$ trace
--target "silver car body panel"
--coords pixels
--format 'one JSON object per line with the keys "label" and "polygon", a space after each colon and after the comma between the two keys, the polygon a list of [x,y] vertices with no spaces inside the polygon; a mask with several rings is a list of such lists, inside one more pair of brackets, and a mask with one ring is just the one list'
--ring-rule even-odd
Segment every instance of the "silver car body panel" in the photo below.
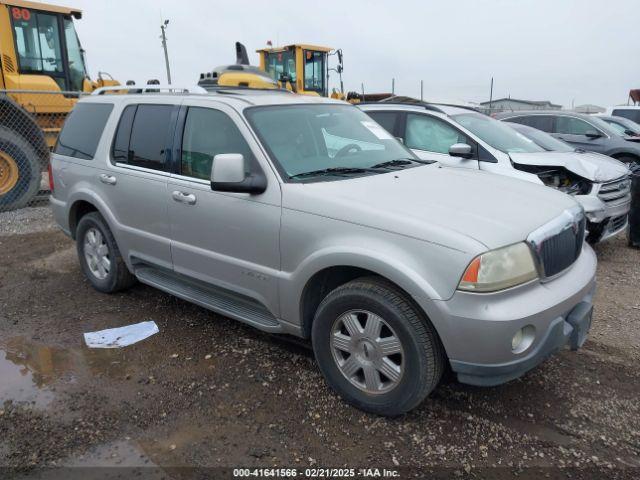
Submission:
{"label": "silver car body panel", "polygon": [[[73,236],[72,213],[77,202],[87,202],[101,213],[112,231],[127,265],[134,272],[141,267],[139,279],[218,312],[227,313],[215,292],[234,292],[236,305],[244,304],[266,322],[251,321],[237,312],[233,317],[269,331],[306,335],[302,306],[305,289],[311,279],[329,267],[356,267],[389,279],[413,297],[435,326],[450,360],[488,364],[519,359],[508,349],[514,329],[528,321],[542,330],[561,312],[570,311],[594,287],[595,257],[588,246],[570,269],[547,283],[536,281],[493,294],[464,293],[456,290],[462,274],[473,258],[486,251],[526,240],[530,233],[577,206],[574,198],[535,184],[476,171],[448,169],[435,164],[345,180],[311,183],[284,183],[242,114],[245,108],[259,104],[340,102],[314,97],[259,93],[240,95],[118,95],[95,97],[83,101],[114,103],[114,107],[93,160],[83,161],[53,153],[51,163],[56,186],[51,201],[56,221],[64,231]],[[267,191],[257,194],[212,192],[208,181],[112,163],[109,151],[120,114],[126,105],[143,103],[182,104],[221,109],[229,115],[243,134],[267,179]],[[173,200],[173,191],[195,196],[195,203],[185,204]],[[195,286],[170,287],[183,276],[192,280]],[[116,178],[114,183],[102,183],[101,174]],[[255,305],[260,305],[269,313],[262,315]],[[210,284],[211,292],[201,289]]]}

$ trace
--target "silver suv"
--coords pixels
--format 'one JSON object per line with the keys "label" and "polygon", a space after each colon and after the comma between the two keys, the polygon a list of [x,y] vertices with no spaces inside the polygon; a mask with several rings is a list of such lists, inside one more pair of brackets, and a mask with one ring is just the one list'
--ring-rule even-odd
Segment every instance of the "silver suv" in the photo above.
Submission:
{"label": "silver suv", "polygon": [[566,344],[577,350],[584,342],[591,322],[596,257],[584,240],[585,220],[582,208],[569,196],[538,185],[480,172],[441,168],[438,164],[419,159],[358,108],[342,102],[278,92],[223,90],[213,94],[166,94],[95,95],[81,100],[66,121],[51,161],[53,212],[61,228],[75,240],[82,270],[95,288],[107,294],[132,286],[136,280],[258,328],[311,339],[317,362],[331,387],[355,406],[378,414],[397,415],[418,405],[436,386],[449,366],[463,383],[494,386],[520,376]]}

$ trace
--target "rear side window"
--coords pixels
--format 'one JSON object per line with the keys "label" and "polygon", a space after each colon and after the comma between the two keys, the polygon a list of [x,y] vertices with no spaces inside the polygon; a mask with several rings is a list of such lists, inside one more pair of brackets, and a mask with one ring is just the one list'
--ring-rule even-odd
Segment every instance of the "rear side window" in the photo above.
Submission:
{"label": "rear side window", "polygon": [[396,112],[365,112],[386,130],[393,135],[397,135],[397,131],[399,114]]}
{"label": "rear side window", "polygon": [[54,152],[58,154],[90,161],[94,156],[105,125],[114,106],[110,104],[84,103],[78,103],[69,115],[66,120],[54,150]]}
{"label": "rear side window", "polygon": [[546,115],[532,115],[534,116],[518,117],[511,119],[507,120],[517,123],[524,124],[542,131],[547,132],[553,132],[553,117]]}
{"label": "rear side window", "polygon": [[174,107],[169,105],[146,105],[130,106],[125,109],[121,117],[114,141],[112,155],[116,162],[157,170],[167,171],[168,167],[166,151],[172,120],[172,114]]}
{"label": "rear side window", "polygon": [[615,109],[611,112],[613,116],[623,117],[631,120],[637,123],[640,123],[640,109]]}

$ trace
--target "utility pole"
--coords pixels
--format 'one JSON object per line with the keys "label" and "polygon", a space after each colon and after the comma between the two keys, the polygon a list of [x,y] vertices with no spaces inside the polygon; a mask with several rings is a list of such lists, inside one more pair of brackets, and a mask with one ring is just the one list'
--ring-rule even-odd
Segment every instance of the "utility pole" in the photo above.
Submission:
{"label": "utility pole", "polygon": [[162,45],[164,52],[165,59],[168,84],[171,85],[171,77],[169,61],[168,54],[167,46],[166,29],[169,23],[169,21],[167,18],[161,26],[161,35]]}
{"label": "utility pole", "polygon": [[421,80],[420,83],[420,100],[423,101],[424,101],[423,98],[423,80]]}
{"label": "utility pole", "polygon": [[492,103],[493,89],[493,85],[494,81],[493,77],[491,77],[490,95],[489,104],[489,108],[491,114],[492,112]]}

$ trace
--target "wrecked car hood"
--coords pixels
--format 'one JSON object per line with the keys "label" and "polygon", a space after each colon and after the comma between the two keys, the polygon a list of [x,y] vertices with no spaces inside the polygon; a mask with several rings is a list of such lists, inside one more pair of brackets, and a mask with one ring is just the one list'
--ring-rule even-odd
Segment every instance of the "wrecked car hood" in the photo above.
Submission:
{"label": "wrecked car hood", "polygon": [[613,180],[621,177],[629,173],[628,167],[623,163],[608,156],[590,152],[551,152],[529,153],[510,153],[509,156],[514,163],[525,165],[556,167],[563,167],[572,172],[588,180],[599,183]]}

